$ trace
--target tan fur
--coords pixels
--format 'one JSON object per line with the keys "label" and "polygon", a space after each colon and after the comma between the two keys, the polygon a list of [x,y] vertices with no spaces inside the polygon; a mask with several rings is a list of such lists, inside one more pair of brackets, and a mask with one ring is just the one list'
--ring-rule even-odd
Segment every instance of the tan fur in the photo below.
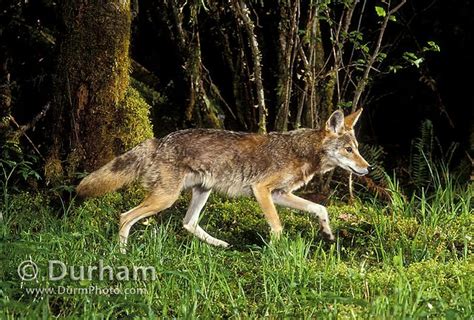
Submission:
{"label": "tan fur", "polygon": [[119,189],[119,188],[128,183],[133,181],[135,177],[129,174],[115,174],[111,172],[107,169],[102,168],[101,170],[96,171],[85,178],[81,182],[78,186],[76,190],[79,195],[83,197],[94,197],[106,194],[107,192]]}
{"label": "tan fur", "polygon": [[253,189],[255,197],[261,208],[267,221],[270,226],[272,233],[277,237],[279,237],[283,229],[276,209],[274,204],[272,200],[271,189],[264,183],[262,184],[256,185]]}
{"label": "tan fur", "polygon": [[321,174],[338,166],[360,175],[366,174],[369,165],[358,152],[358,145],[353,128],[360,116],[359,111],[344,118],[342,112],[336,111],[329,118],[324,129],[317,130],[303,129],[282,133],[258,134],[206,129],[194,129],[178,131],[160,139],[149,139],[83,179],[77,188],[79,196],[97,196],[116,189],[139,178],[150,191],[150,195],[141,205],[121,215],[120,226],[120,242],[125,247],[131,226],[139,220],[169,207],[175,202],[182,190],[189,188],[193,190],[193,198],[183,223],[184,227],[199,238],[213,245],[224,246],[228,244],[209,235],[198,225],[199,215],[212,189],[230,196],[254,195],[259,204],[274,235],[278,236],[283,229],[274,203],[308,211],[320,220],[321,229],[326,238],[333,239],[326,208],[295,196],[291,193],[310,181],[315,174]]}
{"label": "tan fur", "polygon": [[357,111],[345,117],[344,120],[345,129],[348,130],[352,130],[354,126],[357,122],[363,110],[362,108]]}
{"label": "tan fur", "polygon": [[153,140],[148,140],[143,143],[111,161],[99,169],[85,177],[76,188],[77,194],[81,197],[94,197],[102,195],[108,192],[116,190],[127,184],[131,183],[138,178],[144,165],[147,165],[147,158],[154,145]]}

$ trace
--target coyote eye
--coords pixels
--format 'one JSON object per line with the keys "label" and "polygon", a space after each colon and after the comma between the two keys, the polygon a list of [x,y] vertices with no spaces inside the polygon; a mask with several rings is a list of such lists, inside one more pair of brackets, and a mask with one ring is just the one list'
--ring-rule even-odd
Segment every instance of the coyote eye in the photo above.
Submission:
{"label": "coyote eye", "polygon": [[349,153],[351,153],[353,151],[352,147],[346,147],[345,150]]}

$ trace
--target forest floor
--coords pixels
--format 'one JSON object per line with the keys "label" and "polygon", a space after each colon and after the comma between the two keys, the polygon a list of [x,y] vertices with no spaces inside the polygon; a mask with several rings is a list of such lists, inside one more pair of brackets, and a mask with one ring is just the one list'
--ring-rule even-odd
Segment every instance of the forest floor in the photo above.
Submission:
{"label": "forest floor", "polygon": [[474,216],[472,210],[473,186],[456,187],[450,185],[435,190],[429,195],[421,195],[406,198],[393,191],[391,204],[375,200],[358,200],[351,205],[334,202],[328,207],[333,230],[338,237],[332,245],[321,240],[317,222],[305,213],[279,208],[285,231],[280,241],[269,241],[268,227],[256,203],[250,199],[230,200],[212,196],[204,211],[201,226],[212,235],[233,245],[227,249],[211,247],[188,234],[180,225],[190,196],[186,194],[170,209],[157,218],[148,219],[148,224],[139,223],[132,228],[129,250],[125,255],[120,253],[117,240],[119,213],[128,210],[139,202],[136,191],[118,192],[79,203],[67,203],[54,196],[20,192],[2,194],[0,230],[1,244],[1,260],[0,319],[70,317],[85,319],[100,318],[241,318],[256,317],[285,318],[362,319],[366,318],[391,319],[427,318],[472,319],[474,270]]}

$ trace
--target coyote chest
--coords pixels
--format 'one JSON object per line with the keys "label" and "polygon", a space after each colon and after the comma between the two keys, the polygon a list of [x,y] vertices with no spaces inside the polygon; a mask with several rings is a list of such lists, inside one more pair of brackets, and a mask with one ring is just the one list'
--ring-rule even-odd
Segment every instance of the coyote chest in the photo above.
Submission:
{"label": "coyote chest", "polygon": [[264,183],[270,191],[277,190],[287,192],[291,192],[300,188],[308,183],[314,177],[315,171],[311,169],[311,165],[307,163],[299,164],[290,165],[279,170],[275,172],[268,177]]}
{"label": "coyote chest", "polygon": [[280,189],[286,192],[291,192],[296,190],[309,183],[314,176],[316,172],[312,172],[307,169],[311,166],[307,164],[306,164],[301,167],[299,171],[296,171],[296,174],[292,176],[293,179],[289,181],[287,185],[276,189]]}

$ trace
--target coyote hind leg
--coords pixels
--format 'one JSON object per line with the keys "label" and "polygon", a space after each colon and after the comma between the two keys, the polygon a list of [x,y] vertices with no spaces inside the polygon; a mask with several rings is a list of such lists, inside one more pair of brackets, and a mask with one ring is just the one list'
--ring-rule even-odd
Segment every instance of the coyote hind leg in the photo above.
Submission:
{"label": "coyote hind leg", "polygon": [[131,228],[135,223],[144,218],[153,215],[170,207],[176,201],[179,196],[180,190],[174,190],[173,194],[168,190],[166,191],[162,189],[155,189],[152,194],[145,199],[140,205],[124,213],[120,217],[120,228],[119,233],[120,249],[122,253],[125,253],[129,234]]}
{"label": "coyote hind leg", "polygon": [[192,192],[192,199],[183,222],[183,227],[191,233],[207,243],[215,246],[228,247],[229,245],[228,243],[221,240],[215,238],[210,235],[199,226],[198,223],[200,213],[204,206],[210,194],[211,190],[198,187],[193,187]]}

